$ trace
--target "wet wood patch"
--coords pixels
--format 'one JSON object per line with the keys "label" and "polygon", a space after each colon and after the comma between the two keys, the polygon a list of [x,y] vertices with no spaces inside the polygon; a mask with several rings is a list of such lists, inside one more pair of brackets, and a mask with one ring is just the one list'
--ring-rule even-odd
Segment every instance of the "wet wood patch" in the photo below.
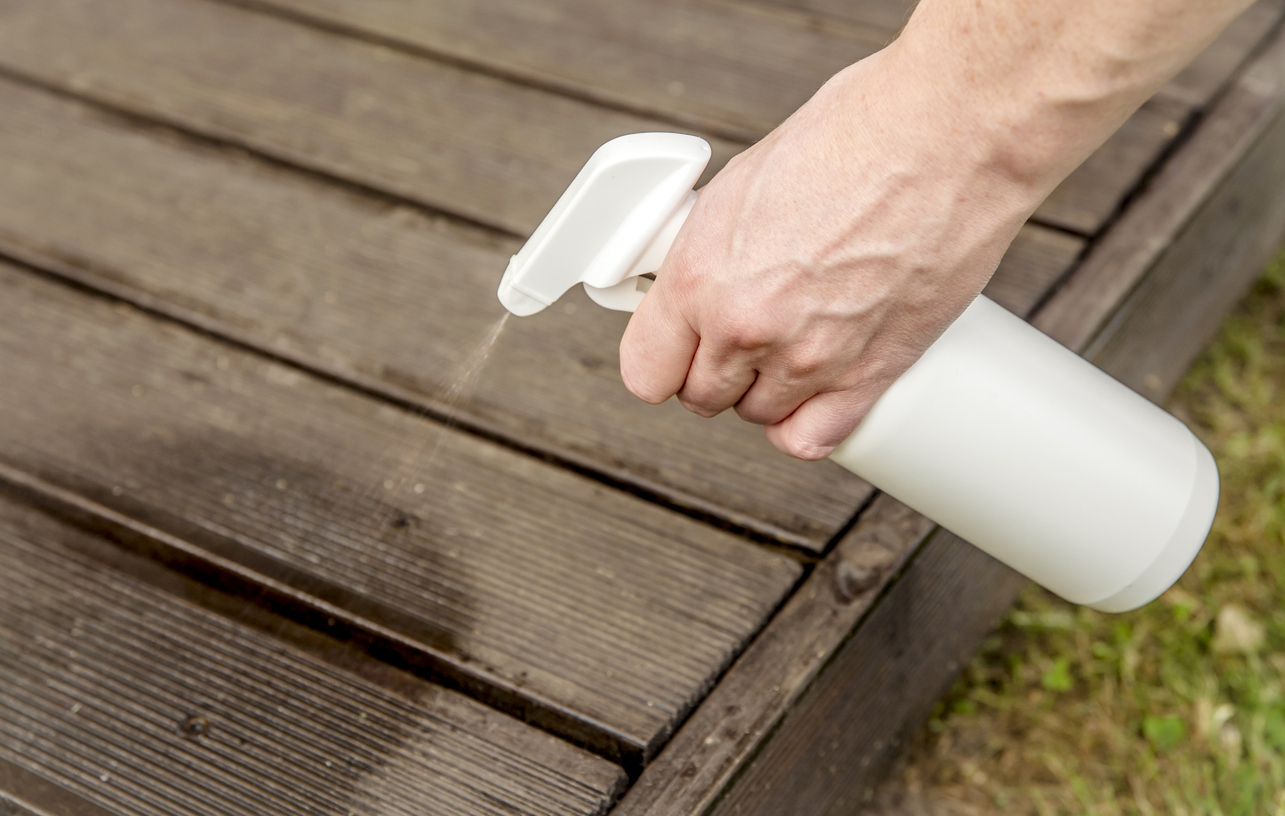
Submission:
{"label": "wet wood patch", "polygon": [[625,780],[619,768],[449,690],[404,677],[391,689],[311,656],[264,633],[161,592],[77,551],[102,547],[83,534],[0,497],[0,652],[0,768],[1,812],[167,814],[362,813],[599,814],[609,805]]}
{"label": "wet wood patch", "polygon": [[217,558],[293,590],[305,603],[337,610],[352,625],[395,644],[461,687],[618,759],[640,761],[659,744],[788,591],[800,572],[797,562],[573,474],[153,318],[5,266],[0,271],[0,354],[7,382],[0,394],[0,461],[176,535],[195,548],[172,560]]}

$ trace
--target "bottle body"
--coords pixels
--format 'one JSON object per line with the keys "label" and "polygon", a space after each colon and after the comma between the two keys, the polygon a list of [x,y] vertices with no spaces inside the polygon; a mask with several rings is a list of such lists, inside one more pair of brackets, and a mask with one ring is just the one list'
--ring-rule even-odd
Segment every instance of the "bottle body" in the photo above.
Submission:
{"label": "bottle body", "polygon": [[1211,454],[1182,423],[988,299],[980,296],[905,375],[880,398],[854,434],[837,448],[831,459],[1067,600],[1108,611],[1123,611],[1151,601],[1180,577],[1200,549],[1212,522],[1218,494],[1218,478]]}

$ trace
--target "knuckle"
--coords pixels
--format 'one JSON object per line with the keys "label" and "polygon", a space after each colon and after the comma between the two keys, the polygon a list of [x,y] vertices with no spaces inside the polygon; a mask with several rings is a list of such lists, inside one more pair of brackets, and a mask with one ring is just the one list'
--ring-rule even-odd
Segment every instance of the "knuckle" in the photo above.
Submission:
{"label": "knuckle", "polygon": [[741,419],[752,424],[763,425],[772,425],[779,421],[783,418],[778,411],[769,410],[763,407],[738,405],[734,408],[736,412]]}
{"label": "knuckle", "polygon": [[722,409],[709,400],[705,399],[695,398],[680,394],[679,398],[680,404],[689,411],[706,418],[710,418],[720,413]]}
{"label": "knuckle", "polygon": [[747,352],[758,352],[775,344],[776,332],[764,321],[742,312],[723,316],[719,323],[719,332],[722,336],[724,344],[738,351]]}

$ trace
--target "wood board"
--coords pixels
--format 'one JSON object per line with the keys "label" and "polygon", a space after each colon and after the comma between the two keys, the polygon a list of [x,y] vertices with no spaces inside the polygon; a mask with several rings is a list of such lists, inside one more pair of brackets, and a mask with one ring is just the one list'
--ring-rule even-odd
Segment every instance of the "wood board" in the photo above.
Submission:
{"label": "wood board", "polygon": [[[112,545],[12,501],[0,496],[0,651],[8,656],[0,665],[0,789],[21,813],[110,814],[406,813],[593,815],[603,812],[626,782],[620,768],[455,693],[384,667],[313,632],[286,642],[264,630],[293,631],[292,623],[252,609],[253,626],[197,606],[172,592],[207,598],[215,594],[170,575],[157,576],[169,593],[133,576],[166,571],[113,550]],[[233,599],[221,598],[223,607],[244,607]]]}
{"label": "wood board", "polygon": [[[671,128],[664,122],[611,110],[384,47],[203,0],[41,0],[0,4],[0,68],[71,93],[92,97],[141,117],[171,124],[372,189],[514,235],[529,235],[596,146],[620,134]],[[742,147],[713,137],[713,172]]]}
{"label": "wood board", "polygon": [[[251,0],[237,4],[260,9],[440,59],[461,62],[472,68],[665,119],[746,144],[760,138],[787,117],[833,74],[889,42],[901,26],[887,23],[900,15],[900,3],[849,4],[848,28],[834,17],[785,9],[788,4],[646,0],[585,6],[573,0],[534,5],[520,1],[409,4],[392,0]],[[1280,21],[1285,5],[1279,0],[1262,0],[1216,42],[1083,165],[1037,210],[1036,221],[1091,236],[1115,212],[1132,186],[1163,153],[1193,112],[1202,107]]]}
{"label": "wood board", "polygon": [[457,431],[109,301],[4,265],[0,270],[0,358],[7,385],[0,393],[0,462],[171,534],[170,563],[233,570],[263,585],[286,587],[302,605],[325,612],[468,692],[620,761],[641,762],[658,746],[791,588],[801,568],[790,559],[552,466]]}
{"label": "wood board", "polygon": [[[150,132],[81,104],[0,80],[0,159],[14,170],[0,190],[0,251],[395,400],[454,417],[461,425],[594,474],[697,516],[818,553],[869,495],[869,485],[831,463],[803,463],[774,453],[758,429],[729,414],[708,422],[689,414],[674,402],[658,408],[636,401],[619,382],[617,347],[627,316],[597,308],[578,292],[540,315],[511,322],[469,395],[449,393],[460,367],[503,312],[493,292],[516,242],[451,222],[169,134]],[[1011,309],[1027,308],[1064,273],[1083,246],[1081,239],[1027,226],[1007,256],[988,291]]]}
{"label": "wood board", "polygon": [[[614,136],[642,130],[671,129],[680,99],[646,117],[600,106],[424,57],[418,40],[409,51],[203,0],[169,3],[162,0],[29,0],[0,6],[0,66],[16,74],[299,165],[519,235],[529,234],[596,145]],[[1216,50],[1214,65],[1172,98],[1162,91],[1040,206],[1036,221],[1083,234],[1094,234],[1199,105],[1192,97],[1211,88],[1210,79],[1253,46],[1241,37]],[[715,152],[711,172],[802,104],[832,72],[809,73],[818,63],[787,55],[750,51],[755,69],[740,63],[726,69],[746,84],[732,89],[710,78],[707,97],[743,100],[746,109],[770,108],[769,121],[750,138],[732,141],[707,132]],[[656,4],[675,14],[729,15],[753,37],[775,40],[785,35],[811,37],[819,50],[829,41],[824,31],[799,32],[798,26],[747,7],[636,0],[599,7],[606,16],[625,15],[628,20],[582,20],[583,24],[650,32],[658,41],[652,51],[635,41],[621,52],[654,63],[668,50],[685,50],[684,32],[708,29],[714,19],[664,23]],[[449,5],[363,2],[330,8],[330,16],[357,16],[368,26],[382,14],[401,33],[425,30],[440,38],[450,34],[438,18]],[[766,70],[786,74],[799,90],[785,96],[769,91],[775,82],[756,75]],[[489,16],[509,10],[524,22],[536,7],[520,4],[487,4]],[[596,83],[606,83],[617,59],[582,71]],[[541,4],[536,15],[563,23],[570,8],[551,9]],[[705,60],[716,48],[707,33],[698,55]],[[567,60],[545,54],[544,61],[568,69]],[[697,70],[687,81],[698,84],[710,72]],[[542,54],[550,40],[530,39]],[[500,24],[472,31],[499,32]],[[407,14],[424,20],[403,24]]]}

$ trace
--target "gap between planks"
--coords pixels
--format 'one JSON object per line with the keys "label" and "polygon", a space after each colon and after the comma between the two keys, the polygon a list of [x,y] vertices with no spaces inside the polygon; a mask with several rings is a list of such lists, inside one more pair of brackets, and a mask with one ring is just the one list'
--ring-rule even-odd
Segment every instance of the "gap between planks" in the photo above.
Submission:
{"label": "gap between planks", "polygon": [[[495,279],[517,242],[501,241],[282,171],[257,161],[134,130],[75,103],[0,82],[10,127],[0,126],[0,152],[24,168],[0,194],[0,252],[365,389],[446,416],[452,408],[441,401],[463,338],[483,336],[502,310],[494,296]],[[511,323],[473,397],[458,406],[458,420],[466,429],[577,468],[698,517],[816,553],[870,493],[862,481],[829,463],[801,463],[775,453],[757,429],[730,415],[707,421],[689,416],[676,405],[646,406],[627,393],[619,381],[615,351],[625,317],[596,308],[577,291],[538,317]],[[1025,227],[987,291],[1010,308],[1025,309],[1069,266],[1083,242],[1039,228]]]}
{"label": "gap between planks", "polygon": [[498,806],[508,813],[597,816],[616,798],[626,781],[622,769],[464,697],[375,662],[357,649],[181,576],[103,540],[103,528],[78,529],[32,508],[17,505],[6,488],[0,500],[0,576],[0,640],[9,642],[14,659],[0,667],[0,791],[39,809],[66,815],[117,812],[193,814],[206,812],[211,799],[234,812],[257,813],[331,808],[336,812],[399,813],[451,807],[476,814]]}
{"label": "gap between planks", "polygon": [[[224,576],[283,601],[315,622],[335,617],[400,659],[448,680],[469,693],[623,763],[641,765],[795,584],[801,566],[776,554],[561,470],[426,421],[174,326],[25,273],[2,271],[0,350],[10,382],[0,398],[9,421],[0,429],[0,453],[11,468],[97,504],[170,535],[151,544],[168,563],[214,582]],[[452,475],[445,481],[418,467],[418,446],[447,434],[434,467]],[[412,489],[420,478],[434,489]]]}

